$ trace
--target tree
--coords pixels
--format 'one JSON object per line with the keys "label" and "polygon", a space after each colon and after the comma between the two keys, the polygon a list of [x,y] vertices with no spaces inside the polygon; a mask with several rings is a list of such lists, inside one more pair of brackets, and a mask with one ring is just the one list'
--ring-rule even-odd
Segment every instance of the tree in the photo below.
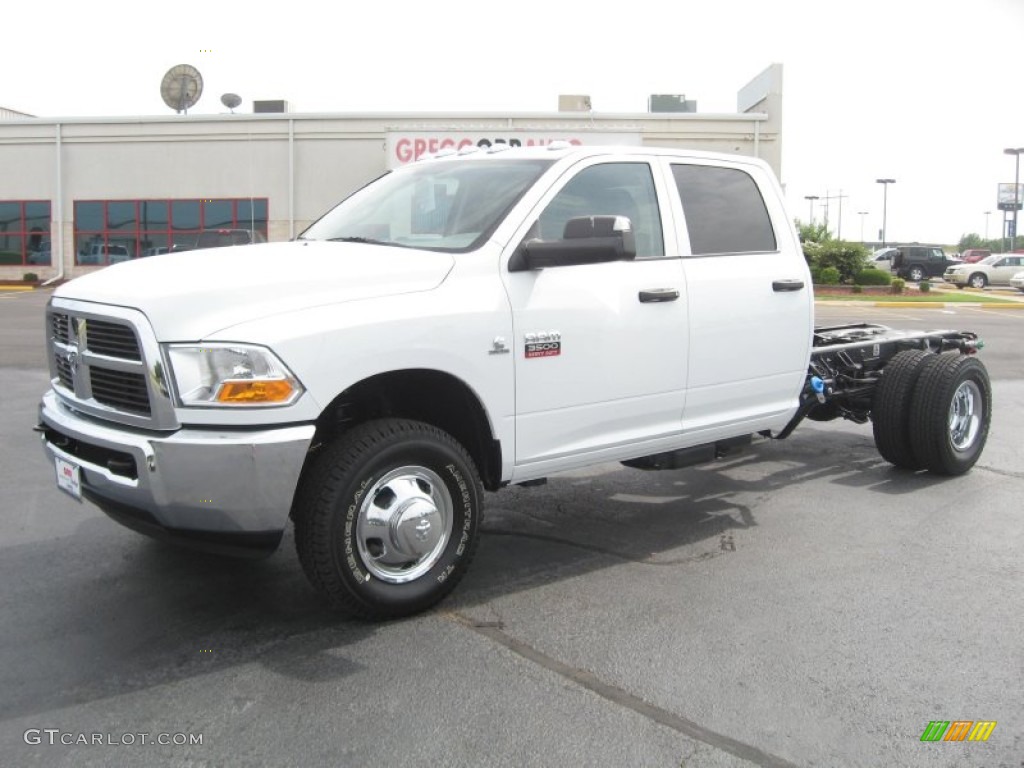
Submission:
{"label": "tree", "polygon": [[798,217],[795,221],[801,243],[823,243],[831,240],[831,236],[824,223],[813,224],[805,224]]}

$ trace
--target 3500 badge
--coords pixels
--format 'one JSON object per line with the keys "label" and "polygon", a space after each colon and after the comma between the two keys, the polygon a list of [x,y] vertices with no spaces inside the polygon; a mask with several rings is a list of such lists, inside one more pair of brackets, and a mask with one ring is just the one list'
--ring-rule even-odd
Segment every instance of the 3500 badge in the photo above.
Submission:
{"label": "3500 badge", "polygon": [[561,354],[561,343],[560,332],[556,331],[526,334],[524,339],[525,343],[525,356],[527,359],[532,358],[557,356]]}

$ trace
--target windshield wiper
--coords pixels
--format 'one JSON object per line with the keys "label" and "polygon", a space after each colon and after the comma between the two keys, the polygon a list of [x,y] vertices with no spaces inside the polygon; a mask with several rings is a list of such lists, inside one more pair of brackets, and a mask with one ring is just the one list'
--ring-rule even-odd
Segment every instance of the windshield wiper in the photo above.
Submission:
{"label": "windshield wiper", "polygon": [[355,236],[347,236],[345,237],[336,237],[327,239],[331,242],[345,242],[371,244],[384,245],[392,245],[392,243],[365,237]]}

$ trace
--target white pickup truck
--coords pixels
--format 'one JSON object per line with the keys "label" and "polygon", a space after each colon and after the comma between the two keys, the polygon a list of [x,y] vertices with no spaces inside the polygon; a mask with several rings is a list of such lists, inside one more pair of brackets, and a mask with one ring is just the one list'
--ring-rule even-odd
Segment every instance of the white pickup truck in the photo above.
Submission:
{"label": "white pickup truck", "polygon": [[272,552],[291,518],[303,570],[330,604],[362,617],[383,618],[423,611],[450,591],[466,571],[478,543],[485,489],[539,481],[549,474],[611,460],[642,469],[673,469],[713,459],[757,436],[784,439],[802,419],[871,421],[880,455],[900,467],[955,476],[973,467],[986,441],[991,415],[990,385],[973,332],[903,332],[868,324],[814,329],[810,275],[778,185],[765,163],[753,159],[668,149],[567,147],[509,149],[497,146],[424,160],[386,174],[353,194],[292,242],[188,252],[123,263],[73,281],[56,290],[45,316],[52,387],[42,398],[39,430],[59,487],[138,531],[226,551]]}

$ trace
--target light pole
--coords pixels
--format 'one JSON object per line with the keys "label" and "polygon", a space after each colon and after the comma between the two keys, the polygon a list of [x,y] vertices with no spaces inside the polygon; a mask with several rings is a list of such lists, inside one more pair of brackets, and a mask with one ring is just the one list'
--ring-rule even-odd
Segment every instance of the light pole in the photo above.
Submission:
{"label": "light pole", "polygon": [[857,212],[861,219],[861,224],[860,229],[861,237],[861,241],[862,245],[865,241],[864,236],[864,217],[870,212],[864,211],[859,211]]}
{"label": "light pole", "polygon": [[879,183],[883,185],[883,213],[882,240],[881,247],[886,247],[887,208],[887,188],[890,183],[895,183],[895,179],[887,178],[882,179],[876,179],[876,183]]}
{"label": "light pole", "polygon": [[809,209],[810,225],[813,226],[814,222],[814,201],[819,199],[819,196],[809,195],[804,197],[809,201]]}
{"label": "light pole", "polygon": [[1017,218],[1018,208],[1020,204],[1019,185],[1019,162],[1020,154],[1024,152],[1024,148],[1006,148],[1003,153],[1015,156],[1014,198],[1013,211],[1013,227],[1010,236],[1010,251],[1015,251],[1015,242],[1017,223]]}
{"label": "light pole", "polygon": [[989,218],[992,212],[991,211],[987,211],[983,213],[986,216],[985,235],[986,242],[989,238]]}

